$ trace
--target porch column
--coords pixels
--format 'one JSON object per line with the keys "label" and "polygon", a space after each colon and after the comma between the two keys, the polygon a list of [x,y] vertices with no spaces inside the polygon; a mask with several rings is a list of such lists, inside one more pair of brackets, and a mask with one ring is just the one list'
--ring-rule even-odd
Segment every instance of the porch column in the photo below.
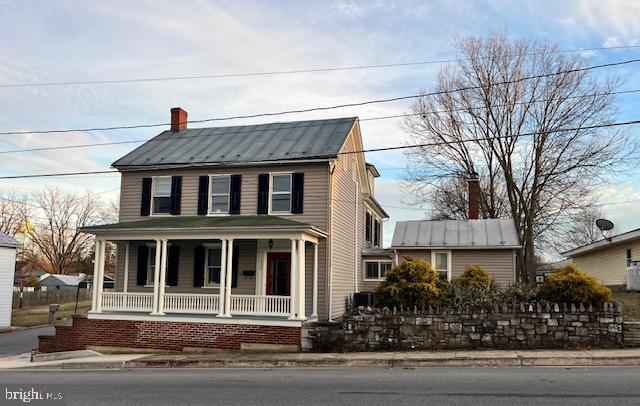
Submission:
{"label": "porch column", "polygon": [[300,320],[306,320],[305,297],[305,276],[306,270],[305,255],[306,253],[305,240],[299,239],[297,242],[297,253],[296,258],[298,262],[297,265],[297,277],[296,281],[298,286],[296,293],[297,297],[296,301],[297,307],[297,318]]}
{"label": "porch column", "polygon": [[226,288],[225,293],[225,299],[224,304],[225,310],[224,315],[227,317],[231,317],[230,310],[231,312],[231,300],[233,265],[233,239],[229,239],[227,245],[227,255],[226,262],[227,260],[226,280],[225,284]]}
{"label": "porch column", "polygon": [[311,318],[318,318],[317,308],[318,296],[318,244],[314,242],[313,246],[314,250],[313,255],[313,287],[312,285],[313,292],[312,307],[312,311]]}
{"label": "porch column", "polygon": [[93,274],[92,297],[92,312],[98,312],[98,307],[97,303],[99,294],[98,291],[99,268],[100,258],[100,241],[97,237],[94,241],[94,269]]}
{"label": "porch column", "polygon": [[125,251],[124,270],[123,290],[124,294],[128,292],[129,267],[130,243],[126,241],[125,247]]}
{"label": "porch column", "polygon": [[298,263],[296,257],[297,240],[291,238],[291,261],[290,268],[291,266],[290,277],[290,312],[289,319],[296,319],[296,306],[297,288],[296,279],[297,269]]}
{"label": "porch column", "polygon": [[159,286],[160,270],[161,255],[162,245],[160,240],[156,240],[155,262],[154,273],[154,278],[153,301],[153,306],[152,315],[157,315],[158,313]]}
{"label": "porch column", "polygon": [[219,305],[218,313],[217,317],[226,317],[225,312],[225,294],[226,272],[226,264],[227,244],[227,240],[222,238],[221,243],[221,266],[219,288]]}
{"label": "porch column", "polygon": [[96,303],[96,312],[99,313],[101,312],[102,302],[102,297],[104,277],[105,261],[105,252],[106,240],[100,240],[99,248],[100,256],[99,264],[98,269],[97,292]]}
{"label": "porch column", "polygon": [[167,260],[167,250],[168,240],[164,239],[165,240],[161,240],[161,254],[159,291],[158,296],[158,314],[163,315],[164,313],[164,300],[166,284]]}

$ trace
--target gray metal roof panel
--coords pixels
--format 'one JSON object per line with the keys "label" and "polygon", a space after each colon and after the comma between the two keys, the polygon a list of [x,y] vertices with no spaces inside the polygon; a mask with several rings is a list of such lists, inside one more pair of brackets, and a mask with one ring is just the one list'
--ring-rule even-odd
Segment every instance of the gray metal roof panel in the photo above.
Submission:
{"label": "gray metal roof panel", "polygon": [[509,219],[479,219],[477,220],[439,220],[435,221],[427,220],[397,222],[392,240],[392,248],[506,248],[515,248],[520,247],[519,240],[513,220]]}
{"label": "gray metal roof panel", "polygon": [[20,246],[20,243],[8,235],[4,233],[0,232],[0,247],[11,248],[16,248]]}
{"label": "gray metal roof panel", "polygon": [[274,123],[242,126],[185,129],[177,132],[165,131],[153,138],[116,161],[111,165],[118,167],[172,164],[216,164],[326,158],[336,157],[357,118],[349,117],[332,119]]}

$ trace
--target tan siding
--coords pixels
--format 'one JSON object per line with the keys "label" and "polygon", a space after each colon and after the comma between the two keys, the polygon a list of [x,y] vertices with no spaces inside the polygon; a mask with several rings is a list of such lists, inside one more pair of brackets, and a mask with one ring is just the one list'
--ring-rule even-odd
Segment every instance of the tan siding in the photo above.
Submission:
{"label": "tan siding", "polygon": [[[358,168],[354,154],[342,154],[337,160],[332,176],[333,180],[332,189],[332,213],[333,217],[331,230],[333,242],[332,253],[332,291],[331,318],[339,318],[345,313],[347,298],[354,293],[360,277],[361,263],[360,254],[364,246],[359,223],[356,219],[362,217],[361,211],[364,206],[362,198],[360,179],[355,172]],[[346,141],[342,151],[355,151],[354,137],[360,137],[355,128]]]}
{"label": "tan siding", "polygon": [[495,277],[496,281],[504,285],[515,283],[515,271],[514,250],[452,250],[452,278],[459,277],[464,272],[466,265],[479,265],[486,271],[490,273]]}
{"label": "tan siding", "polygon": [[625,244],[617,244],[598,251],[574,257],[573,262],[579,269],[590,274],[606,285],[622,285],[626,284],[626,272],[627,264],[626,249],[632,249],[632,259],[640,260],[640,241],[636,241]]}
{"label": "tan siding", "polygon": [[402,261],[402,257],[408,257],[416,259],[421,259],[425,260],[431,264],[431,250],[420,250],[402,249],[398,249],[399,260]]}
{"label": "tan siding", "polygon": [[218,169],[202,169],[204,168],[126,172],[122,173],[122,179],[120,203],[120,221],[131,221],[144,219],[149,217],[140,216],[140,211],[142,184],[142,178],[154,176],[182,176],[182,192],[181,215],[192,216],[197,215],[198,179],[200,175],[231,174],[242,174],[241,209],[241,215],[257,215],[257,179],[259,173],[280,172],[305,172],[304,193],[304,209],[302,214],[285,215],[286,218],[315,225],[321,229],[326,231],[327,168],[327,163],[310,164],[235,168]]}

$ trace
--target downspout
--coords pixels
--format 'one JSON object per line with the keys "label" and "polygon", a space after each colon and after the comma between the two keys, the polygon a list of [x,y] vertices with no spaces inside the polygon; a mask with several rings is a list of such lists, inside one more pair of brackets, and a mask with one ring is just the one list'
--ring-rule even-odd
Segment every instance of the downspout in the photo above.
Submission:
{"label": "downspout", "polygon": [[329,258],[327,270],[328,274],[328,285],[327,320],[332,322],[332,308],[333,286],[333,275],[332,271],[333,261],[333,207],[334,209],[333,200],[333,172],[335,168],[335,161],[329,161],[329,180],[328,184],[329,200],[328,198],[329,206],[328,210],[329,222],[329,242],[328,246]]}

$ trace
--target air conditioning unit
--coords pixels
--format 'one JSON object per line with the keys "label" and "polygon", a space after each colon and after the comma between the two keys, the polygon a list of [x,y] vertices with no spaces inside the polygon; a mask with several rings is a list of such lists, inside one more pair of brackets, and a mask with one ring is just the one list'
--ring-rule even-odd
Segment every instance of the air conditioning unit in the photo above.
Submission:
{"label": "air conditioning unit", "polygon": [[626,287],[627,291],[640,291],[640,261],[631,261],[628,266],[626,272]]}
{"label": "air conditioning unit", "polygon": [[358,293],[354,293],[353,297],[353,301],[354,307],[361,307],[359,306],[368,307],[373,307],[374,305],[374,295],[376,295],[372,292],[360,292]]}

